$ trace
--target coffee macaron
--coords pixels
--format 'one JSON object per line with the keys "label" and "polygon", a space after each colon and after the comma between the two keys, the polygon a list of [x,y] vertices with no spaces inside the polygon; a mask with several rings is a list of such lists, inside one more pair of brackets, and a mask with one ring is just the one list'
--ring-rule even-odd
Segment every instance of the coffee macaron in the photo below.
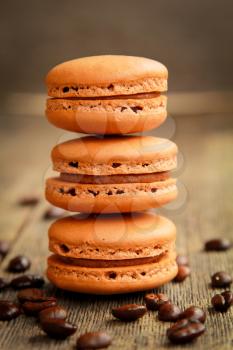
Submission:
{"label": "coffee macaron", "polygon": [[176,229],[174,224],[166,218],[150,212],[142,212],[130,214],[92,215],[88,216],[81,214],[60,219],[53,223],[49,230],[49,247],[53,254],[48,259],[47,278],[56,286],[62,289],[78,292],[97,294],[108,294],[125,293],[146,290],[160,286],[172,280],[177,274],[175,247]]}
{"label": "coffee macaron", "polygon": [[176,168],[177,156],[177,146],[170,140],[148,136],[110,136],[102,138],[90,136],[64,142],[55,146],[52,152],[53,169],[59,172],[61,176],[47,179],[46,186],[46,198],[52,204],[67,210],[76,212],[95,213],[132,212],[161,206],[175,199],[177,194],[176,180],[171,177],[170,171]]}
{"label": "coffee macaron", "polygon": [[76,59],[59,64],[50,70],[46,78],[46,83],[50,97],[47,101],[46,114],[49,121],[56,126],[70,131],[86,133],[109,134],[123,134],[139,132],[152,129],[157,127],[165,121],[167,114],[166,107],[167,99],[164,93],[167,89],[168,71],[164,65],[154,60],[141,57],[114,55],[103,55]]}

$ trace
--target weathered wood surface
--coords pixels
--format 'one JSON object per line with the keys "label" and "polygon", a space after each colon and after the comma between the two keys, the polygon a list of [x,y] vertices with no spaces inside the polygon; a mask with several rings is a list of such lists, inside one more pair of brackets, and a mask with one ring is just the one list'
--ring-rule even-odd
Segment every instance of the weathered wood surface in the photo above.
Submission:
{"label": "weathered wood surface", "polygon": [[[197,116],[177,117],[171,119],[156,133],[168,137],[172,136],[179,146],[181,154],[181,166],[177,173],[182,184],[180,200],[174,205],[160,211],[174,220],[178,227],[177,251],[188,254],[192,270],[192,276],[181,284],[171,283],[159,289],[169,295],[174,302],[183,307],[193,304],[202,306],[207,309],[214,291],[209,287],[210,275],[218,270],[233,271],[233,250],[223,253],[203,253],[203,242],[209,238],[222,236],[233,238],[233,115],[201,115]],[[52,146],[60,140],[66,138],[69,134],[52,127],[41,117],[6,117],[2,118],[1,139],[1,205],[0,239],[9,239],[12,243],[11,252],[1,265],[1,275],[7,275],[4,270],[9,259],[19,253],[24,253],[33,260],[31,271],[42,273],[46,265],[47,247],[47,230],[50,222],[42,220],[43,213],[47,205],[43,198],[43,183],[50,166],[49,154]],[[120,296],[103,297],[89,296],[63,292],[54,290],[61,304],[69,308],[71,320],[77,323],[78,331],[75,336],[65,341],[54,341],[43,335],[34,319],[23,316],[9,323],[0,323],[0,350],[55,349],[72,349],[79,334],[92,330],[107,330],[113,337],[112,349],[161,349],[174,348],[167,342],[165,334],[168,324],[157,321],[157,313],[149,313],[143,318],[135,323],[125,324],[113,320],[110,312],[112,307],[124,303],[142,302],[143,293]],[[208,332],[195,343],[185,346],[191,349],[232,349],[233,343],[233,309],[222,315],[209,310],[206,324]],[[17,206],[17,201],[21,196],[31,192],[39,193],[41,200],[38,206],[24,208]],[[0,298],[15,298],[15,292],[1,293]],[[48,285],[49,290],[53,290],[52,286]],[[176,349],[184,348],[177,345]]]}

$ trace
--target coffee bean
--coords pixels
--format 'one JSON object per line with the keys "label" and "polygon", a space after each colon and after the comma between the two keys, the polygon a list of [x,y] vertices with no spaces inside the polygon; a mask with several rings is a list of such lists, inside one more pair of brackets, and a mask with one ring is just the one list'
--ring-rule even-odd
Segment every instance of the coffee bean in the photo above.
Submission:
{"label": "coffee bean", "polygon": [[39,288],[43,286],[45,282],[43,277],[39,275],[23,275],[13,279],[10,284],[12,288],[16,289],[35,288]]}
{"label": "coffee bean", "polygon": [[21,314],[21,311],[19,307],[14,303],[6,300],[0,300],[0,321],[9,321],[17,317]]}
{"label": "coffee bean", "polygon": [[146,306],[148,310],[152,310],[154,311],[158,310],[161,305],[169,301],[169,299],[165,294],[159,293],[160,294],[149,293],[151,294],[146,294],[144,298],[145,300]]}
{"label": "coffee bean", "polygon": [[206,314],[204,310],[198,307],[192,306],[191,306],[185,310],[181,313],[180,318],[190,319],[199,321],[200,322],[204,323],[206,319]]}
{"label": "coffee bean", "polygon": [[175,305],[170,302],[167,302],[160,306],[158,313],[158,316],[159,320],[167,322],[174,322],[178,320],[181,314],[181,311],[179,307]]}
{"label": "coffee bean", "polygon": [[212,239],[206,242],[205,245],[205,250],[208,251],[223,251],[227,250],[231,247],[231,243],[228,239],[222,238],[218,238],[220,239]]}
{"label": "coffee bean", "polygon": [[178,266],[183,265],[187,266],[189,265],[189,261],[187,256],[185,255],[177,255],[176,260]]}
{"label": "coffee bean", "polygon": [[226,291],[220,294],[217,294],[212,297],[211,302],[213,306],[216,311],[225,312],[233,305],[233,293],[230,291]]}
{"label": "coffee bean", "polygon": [[48,220],[52,219],[56,219],[60,218],[64,216],[65,212],[63,209],[56,207],[53,207],[49,208],[44,212],[43,219]]}
{"label": "coffee bean", "polygon": [[128,304],[120,307],[114,308],[112,310],[112,315],[122,321],[128,322],[137,320],[139,318],[143,317],[147,311],[146,307],[143,305],[132,304]]}
{"label": "coffee bean", "polygon": [[177,322],[167,330],[167,336],[171,342],[177,344],[181,344],[190,342],[204,333],[205,329],[205,328],[204,324],[198,321],[190,319],[183,319]]}
{"label": "coffee bean", "polygon": [[59,306],[52,306],[54,307],[50,307],[43,310],[39,313],[39,318],[41,323],[47,319],[56,319],[65,320],[67,317],[67,311],[63,308]]}
{"label": "coffee bean", "polygon": [[90,332],[80,336],[77,340],[76,347],[76,349],[80,350],[93,349],[97,349],[106,348],[110,346],[112,342],[112,340],[110,336],[107,333],[103,332]]}
{"label": "coffee bean", "polygon": [[9,286],[9,282],[4,278],[0,278],[0,291],[1,291]]}
{"label": "coffee bean", "polygon": [[3,258],[7,255],[10,249],[10,245],[9,242],[1,240],[0,243],[0,256]]}
{"label": "coffee bean", "polygon": [[232,280],[231,276],[227,273],[223,271],[222,271],[215,273],[211,278],[211,283],[213,288],[224,288],[229,287],[232,282]]}
{"label": "coffee bean", "polygon": [[35,195],[29,195],[25,196],[20,199],[19,200],[19,205],[24,206],[34,206],[39,203],[39,197]]}
{"label": "coffee bean", "polygon": [[48,308],[56,306],[56,300],[47,300],[49,301],[35,302],[29,301],[22,304],[22,307],[26,315],[34,316],[38,314],[41,311]]}
{"label": "coffee bean", "polygon": [[233,294],[232,292],[228,290],[229,291],[225,291],[221,293],[224,298],[226,303],[231,306],[232,304],[233,306]]}
{"label": "coffee bean", "polygon": [[42,329],[49,337],[57,339],[65,339],[70,336],[74,334],[76,332],[77,328],[76,326],[63,320],[59,319],[47,319],[42,322],[41,323],[41,327]]}
{"label": "coffee bean", "polygon": [[20,255],[10,260],[10,261],[8,265],[8,271],[16,273],[21,272],[23,272],[30,268],[31,264],[30,260],[25,256]]}
{"label": "coffee bean", "polygon": [[38,289],[34,288],[27,288],[29,289],[24,289],[19,292],[18,292],[17,296],[21,304],[29,301],[34,302],[52,301],[56,301],[56,298],[50,296],[46,296],[43,290]]}
{"label": "coffee bean", "polygon": [[175,278],[174,279],[175,282],[182,282],[190,275],[191,271],[189,267],[190,266],[183,265],[179,265],[178,268],[178,272]]}

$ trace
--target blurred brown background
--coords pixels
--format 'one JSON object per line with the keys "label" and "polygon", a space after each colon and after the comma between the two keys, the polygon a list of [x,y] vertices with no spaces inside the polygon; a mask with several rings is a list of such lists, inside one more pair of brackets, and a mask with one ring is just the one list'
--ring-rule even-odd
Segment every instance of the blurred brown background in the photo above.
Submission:
{"label": "blurred brown background", "polygon": [[41,92],[46,91],[42,81],[46,73],[52,66],[65,60],[83,56],[101,54],[124,54],[144,56],[158,59],[168,66],[170,72],[169,91],[182,91],[231,90],[233,86],[233,28],[233,0],[147,0],[143,1],[137,0],[112,1],[108,0],[65,0],[42,0],[38,1],[26,0],[17,1],[9,0],[1,3],[1,25],[0,29],[1,43],[1,95],[18,92]]}

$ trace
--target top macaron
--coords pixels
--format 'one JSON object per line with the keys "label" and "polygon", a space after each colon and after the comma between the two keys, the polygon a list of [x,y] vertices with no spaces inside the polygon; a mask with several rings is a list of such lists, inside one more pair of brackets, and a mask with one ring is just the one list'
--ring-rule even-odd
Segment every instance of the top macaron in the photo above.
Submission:
{"label": "top macaron", "polygon": [[59,127],[68,130],[77,132],[107,134],[123,134],[148,130],[159,126],[166,118],[166,96],[161,95],[161,92],[165,92],[167,88],[168,71],[164,65],[154,60],[146,58],[129,56],[113,55],[105,55],[80,58],[65,62],[56,66],[49,71],[46,78],[46,83],[48,90],[48,95],[53,99],[48,99],[47,104],[46,114],[50,122]]}

